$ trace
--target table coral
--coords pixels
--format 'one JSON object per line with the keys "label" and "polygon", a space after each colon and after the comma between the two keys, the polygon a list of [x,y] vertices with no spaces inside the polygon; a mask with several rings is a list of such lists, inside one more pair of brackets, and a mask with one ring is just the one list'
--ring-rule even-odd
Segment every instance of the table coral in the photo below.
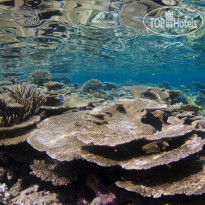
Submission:
{"label": "table coral", "polygon": [[[116,167],[121,176],[124,181],[119,179],[115,182],[118,186],[145,196],[149,196],[158,197],[162,194],[167,195],[173,195],[179,193],[190,195],[195,194],[200,194],[204,192],[203,186],[197,187],[194,178],[198,179],[204,173],[199,171],[203,168],[199,163],[199,168],[194,171],[191,168],[186,171],[187,175],[181,175],[181,178],[168,177],[169,181],[163,181],[158,183],[155,179],[157,175],[156,169],[163,173],[163,170],[167,167],[173,168],[173,176],[177,173],[174,164],[180,165],[184,161],[190,160],[194,163],[196,162],[195,155],[202,150],[205,143],[203,137],[205,130],[196,124],[194,117],[198,119],[193,110],[188,113],[179,107],[174,107],[170,106],[169,97],[169,91],[163,90],[164,93],[158,95],[158,99],[146,99],[137,97],[134,99],[123,99],[97,107],[90,111],[69,112],[61,115],[48,118],[38,125],[38,129],[33,131],[27,141],[36,149],[40,151],[45,151],[52,158],[62,161],[71,161],[82,159],[103,167]],[[138,180],[138,175],[143,171],[146,173],[142,181]],[[188,191],[182,191],[185,187],[184,180],[187,180],[187,182],[192,189],[185,189]],[[169,192],[172,188],[174,183],[180,187],[181,191],[173,188],[173,192]],[[203,176],[198,185],[205,183]],[[159,99],[166,104],[158,103]],[[143,184],[148,180],[149,184]],[[155,187],[151,188],[154,182]]]}

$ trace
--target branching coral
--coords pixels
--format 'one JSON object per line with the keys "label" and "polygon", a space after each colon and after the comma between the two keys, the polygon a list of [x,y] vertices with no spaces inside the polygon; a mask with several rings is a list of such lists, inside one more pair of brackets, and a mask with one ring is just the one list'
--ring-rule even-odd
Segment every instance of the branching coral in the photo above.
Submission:
{"label": "branching coral", "polygon": [[33,72],[32,72],[29,77],[29,81],[32,83],[37,84],[35,85],[41,86],[45,83],[49,81],[51,78],[51,77],[50,73],[46,70],[37,70]]}
{"label": "branching coral", "polygon": [[103,84],[98,80],[96,79],[93,79],[89,80],[84,84],[82,88],[83,92],[87,93],[98,92],[102,91],[104,88]]}
{"label": "branching coral", "polygon": [[40,106],[44,104],[46,100],[46,99],[41,93],[39,89],[33,88],[30,86],[26,84],[20,84],[16,86],[14,86],[10,89],[8,89],[8,93],[10,97],[16,101],[16,103],[20,104],[18,108],[19,109],[13,109],[6,103],[4,99],[0,99],[0,126],[3,127],[7,127],[11,126],[15,124],[18,124],[22,122],[39,113]]}
{"label": "branching coral", "polygon": [[[11,124],[12,119],[13,115],[10,113],[9,112],[6,102],[2,99],[0,99],[0,125],[1,127],[8,126]],[[15,117],[14,118],[15,120]]]}
{"label": "branching coral", "polygon": [[46,99],[42,94],[39,89],[34,88],[26,84],[20,84],[16,86],[13,86],[12,89],[9,89],[8,92],[10,96],[11,97],[16,100],[16,102],[22,105],[23,105],[24,111],[21,116],[21,120],[23,120],[27,119],[32,116],[38,113],[41,105],[43,105],[46,101]]}

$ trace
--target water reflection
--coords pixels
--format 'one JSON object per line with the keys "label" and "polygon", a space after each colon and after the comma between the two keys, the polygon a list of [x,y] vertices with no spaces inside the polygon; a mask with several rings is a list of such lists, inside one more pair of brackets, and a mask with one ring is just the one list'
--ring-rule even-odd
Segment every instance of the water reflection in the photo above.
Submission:
{"label": "water reflection", "polygon": [[[113,70],[118,69],[124,66],[129,70],[135,70],[137,64],[138,70],[150,67],[150,61],[152,68],[179,61],[182,62],[195,56],[195,59],[203,59],[203,57],[196,57],[204,54],[199,52],[204,50],[200,44],[200,40],[204,35],[204,28],[192,35],[175,39],[159,38],[154,36],[148,37],[140,20],[147,12],[156,8],[169,5],[170,0],[141,0],[137,1],[133,0],[67,0],[63,1],[59,0],[13,0],[11,1],[1,1],[0,6],[0,47],[1,68],[6,70],[9,69],[26,69],[28,73],[37,66],[44,67],[52,72],[77,72],[84,69],[88,72],[92,72],[92,70],[102,69],[109,70],[111,66]],[[197,7],[205,16],[204,7]],[[165,62],[164,59],[168,54],[172,57]],[[170,1],[177,5],[181,5],[180,1]],[[184,50],[183,58],[176,53],[182,54],[180,49]]]}

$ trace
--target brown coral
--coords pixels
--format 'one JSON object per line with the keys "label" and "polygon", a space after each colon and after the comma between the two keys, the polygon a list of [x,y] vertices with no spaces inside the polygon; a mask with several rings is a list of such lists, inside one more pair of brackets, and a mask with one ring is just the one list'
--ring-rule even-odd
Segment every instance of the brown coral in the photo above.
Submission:
{"label": "brown coral", "polygon": [[1,106],[0,113],[0,133],[1,137],[0,141],[0,145],[10,145],[17,144],[21,142],[25,141],[29,134],[29,130],[31,130],[34,126],[34,125],[40,121],[41,117],[35,114],[39,113],[40,106],[45,102],[45,97],[41,94],[39,90],[31,87],[31,86],[24,84],[19,84],[21,85],[14,86],[8,90],[8,94],[2,94],[0,101]]}
{"label": "brown coral", "polygon": [[134,96],[136,99],[136,97],[150,99],[157,101],[159,103],[165,103],[169,105],[173,103],[176,98],[180,96],[179,95],[180,91],[178,90],[167,90],[163,88],[154,87],[138,86],[124,86],[123,88],[126,90],[130,91]]}
{"label": "brown coral", "polygon": [[[34,160],[33,164],[31,166],[30,164],[31,171],[32,169],[31,174],[33,174],[45,181],[52,182],[53,185],[58,186],[67,185],[71,182],[75,181],[76,179],[76,170],[74,170],[74,168],[75,167],[62,165],[63,163],[56,160]],[[62,168],[63,166],[63,170]]]}
{"label": "brown coral", "polygon": [[[157,131],[152,125],[143,123],[141,121],[142,117],[146,114],[146,111],[142,112],[142,110],[146,108],[146,103],[152,105],[157,103],[153,101],[141,99],[137,99],[133,100],[125,100],[119,104],[119,102],[102,106],[90,111],[64,114],[59,117],[59,116],[52,117],[39,124],[38,129],[33,132],[27,141],[40,151],[46,151],[53,158],[60,160],[66,160],[70,161],[76,158],[83,158],[101,165],[106,166],[120,165],[125,168],[130,169],[143,169],[162,164],[166,164],[186,157],[201,150],[204,142],[196,136],[188,138],[184,141],[184,136],[194,130],[194,127],[187,125],[183,125],[181,121],[179,125],[175,124],[164,124],[161,130]],[[136,150],[140,148],[140,144],[137,142],[137,148],[134,142],[135,141],[140,142],[142,139],[141,147],[153,141],[160,140],[166,141],[171,140],[168,144],[175,144],[170,146],[168,150],[161,150],[158,157],[155,155],[143,156],[139,153],[137,154]],[[123,153],[130,158],[123,159]],[[88,145],[87,144],[91,143],[99,146]],[[194,148],[190,145],[195,144]],[[132,142],[134,143],[128,144],[127,143],[134,141]]]}
{"label": "brown coral", "polygon": [[[181,182],[188,176],[183,176],[176,181],[176,186],[179,184],[181,191],[175,189],[171,192],[166,191],[166,185],[172,188],[172,184],[175,183],[175,179],[170,176],[170,180],[161,190],[160,183],[164,183],[164,181],[156,182],[155,184],[157,191],[148,184],[145,186],[142,181],[137,181],[137,174],[144,170],[150,177],[149,183],[152,184],[151,178],[155,178],[155,169],[164,170],[166,165],[173,166],[173,164],[179,164],[202,150],[205,140],[202,138],[204,131],[203,127],[197,127],[197,123],[194,123],[194,113],[188,114],[179,107],[175,108],[165,105],[172,103],[169,100],[169,92],[165,90],[155,95],[160,98],[152,100],[140,98],[119,100],[114,102],[97,107],[90,111],[68,112],[59,116],[50,117],[38,125],[38,129],[33,131],[27,141],[35,148],[41,151],[45,151],[52,158],[62,161],[72,161],[75,159],[84,159],[89,162],[92,162],[98,165],[108,167],[116,166],[124,169],[124,173],[125,183],[118,180],[117,185],[131,191],[134,191],[145,196],[152,196],[157,197],[164,193],[164,195],[171,195],[176,193],[189,195],[194,193],[199,194],[203,192],[203,188],[198,192],[196,192],[196,186],[194,180],[194,176],[197,179],[204,173],[199,170],[195,170],[196,175],[192,175],[193,176],[188,183],[195,188],[194,192],[181,190],[185,185]],[[190,177],[193,173],[189,169]],[[192,124],[188,121],[192,119]],[[158,101],[166,103],[162,104]],[[202,180],[199,185],[204,181]]]}
{"label": "brown coral", "polygon": [[133,192],[140,193],[142,196],[158,198],[163,195],[167,195],[184,194],[189,196],[192,195],[202,195],[205,191],[205,165],[200,164],[193,160],[188,159],[183,161],[180,163],[174,164],[170,167],[158,167],[155,169],[144,171],[144,173],[140,172],[131,172],[126,175],[124,181],[120,181],[116,182],[117,186],[121,187]]}
{"label": "brown coral", "polygon": [[12,89],[8,89],[9,96],[16,100],[16,102],[24,106],[24,111],[20,117],[22,121],[23,120],[27,119],[30,117],[37,114],[39,112],[40,106],[44,104],[46,102],[46,98],[41,94],[40,90],[32,87],[26,84],[20,84],[16,86],[11,87],[13,88]]}

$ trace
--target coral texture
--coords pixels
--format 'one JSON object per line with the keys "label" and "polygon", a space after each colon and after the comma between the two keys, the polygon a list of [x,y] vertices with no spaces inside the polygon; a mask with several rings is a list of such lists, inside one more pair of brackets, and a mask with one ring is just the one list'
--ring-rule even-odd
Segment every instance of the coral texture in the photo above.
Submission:
{"label": "coral texture", "polygon": [[29,81],[32,83],[37,84],[35,85],[41,86],[45,83],[49,81],[51,78],[51,77],[50,73],[46,70],[37,70],[33,72],[32,72],[29,77]]}
{"label": "coral texture", "polygon": [[0,133],[1,137],[0,141],[0,145],[12,145],[20,143],[25,141],[29,135],[29,131],[33,129],[36,123],[40,121],[41,117],[36,114],[40,114],[39,113],[41,105],[45,103],[46,99],[41,93],[38,89],[32,87],[26,84],[19,84],[8,89],[6,94],[2,95],[0,101],[1,106],[0,113]]}
{"label": "coral texture", "polygon": [[31,174],[33,174],[45,181],[51,181],[53,185],[57,186],[66,185],[75,180],[76,180],[76,174],[75,176],[76,170],[75,172],[73,167],[73,169],[69,167],[67,168],[64,166],[62,170],[62,162],[56,161],[58,160],[53,160],[50,162],[43,160],[34,160],[33,164],[30,167],[32,171]]}
{"label": "coral texture", "polygon": [[[176,107],[169,106],[171,103],[177,95],[173,91],[163,90],[156,88],[154,94],[154,99],[144,99],[144,96],[138,97],[134,99],[121,99],[114,102],[99,106],[89,111],[68,112],[59,116],[54,116],[47,119],[38,125],[38,129],[33,131],[27,141],[36,149],[40,151],[45,151],[52,158],[62,161],[73,161],[81,159],[91,162],[104,167],[118,167],[119,171],[123,169],[122,177],[125,181],[119,180],[116,183],[118,186],[145,196],[149,196],[158,197],[162,195],[185,194],[189,195],[203,193],[205,189],[201,186],[204,182],[201,171],[202,167],[199,163],[199,168],[193,173],[191,168],[187,170],[187,175],[180,175],[182,178],[169,177],[169,181],[165,183],[165,181],[154,182],[157,175],[157,173],[162,171],[168,166],[173,166],[187,160],[191,157],[193,163],[197,162],[193,156],[201,151],[205,142],[203,138],[205,131],[203,127],[203,118],[196,117],[195,107],[189,107],[189,111],[180,106]],[[143,177],[144,181],[139,181],[137,175],[143,171],[148,174]],[[187,180],[189,187],[193,187],[193,190],[186,188],[183,180]],[[139,92],[139,87],[130,88],[135,94]],[[198,191],[194,180],[201,178],[198,185]],[[112,196],[106,195],[101,196],[104,197],[106,202],[107,197],[111,200]],[[173,176],[177,170],[173,168]],[[148,180],[150,184],[143,185]],[[177,185],[182,188],[176,189]],[[100,198],[95,198],[97,202]],[[153,182],[155,187],[152,187]],[[165,187],[171,187],[170,189]]]}
{"label": "coral texture", "polygon": [[22,121],[29,118],[34,115],[35,115],[39,112],[40,106],[44,104],[46,101],[46,99],[42,94],[39,89],[34,88],[26,84],[20,84],[16,86],[11,87],[13,88],[12,89],[8,89],[9,96],[14,99],[15,99],[16,102],[22,105],[23,105],[23,112],[22,112],[19,120]]}
{"label": "coral texture", "polygon": [[180,91],[178,90],[167,90],[163,88],[154,87],[138,86],[124,86],[123,88],[126,90],[130,91],[134,96],[135,97],[150,99],[157,101],[159,103],[165,103],[169,105],[173,103],[176,98],[180,96],[179,95]]}
{"label": "coral texture", "polygon": [[82,88],[83,92],[91,93],[94,92],[98,91],[99,92],[103,90],[104,88],[103,84],[98,80],[96,79],[93,79],[89,80],[84,84]]}

